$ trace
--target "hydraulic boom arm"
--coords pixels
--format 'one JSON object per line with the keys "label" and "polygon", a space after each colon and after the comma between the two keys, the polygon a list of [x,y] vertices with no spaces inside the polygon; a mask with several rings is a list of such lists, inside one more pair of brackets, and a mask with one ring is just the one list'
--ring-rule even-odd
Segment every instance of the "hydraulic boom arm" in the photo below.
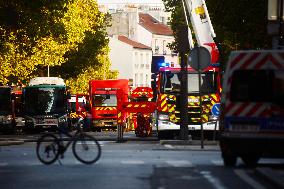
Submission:
{"label": "hydraulic boom arm", "polygon": [[[208,49],[211,55],[211,57],[212,63],[216,63],[218,60],[219,56],[219,52],[217,48],[217,46],[214,40],[216,36],[211,22],[207,8],[204,0],[183,0],[183,5],[185,10],[186,9],[187,10],[190,16],[190,21],[192,25],[196,38],[198,46],[202,46]],[[189,42],[192,43],[192,38],[191,31],[189,28]],[[192,45],[189,46],[192,48]],[[186,12],[185,15],[187,15]]]}

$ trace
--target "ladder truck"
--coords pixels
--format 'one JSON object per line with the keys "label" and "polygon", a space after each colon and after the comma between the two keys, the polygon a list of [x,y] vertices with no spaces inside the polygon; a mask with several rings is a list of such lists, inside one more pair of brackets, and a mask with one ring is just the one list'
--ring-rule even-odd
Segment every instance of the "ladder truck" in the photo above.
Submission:
{"label": "ladder truck", "polygon": [[[220,95],[221,89],[219,63],[218,65],[219,52],[216,44],[214,40],[216,36],[213,28],[211,22],[206,5],[204,0],[184,0],[183,3],[184,10],[188,12],[190,16],[190,20],[196,37],[197,45],[205,48],[210,52],[211,60],[211,64],[201,72],[201,87],[199,90],[198,80],[199,75],[198,71],[189,66],[187,71],[188,77],[188,128],[191,135],[200,134],[201,130],[201,124],[203,125],[204,133],[213,134],[218,127],[218,116],[212,114],[213,106],[219,104],[220,100]],[[165,63],[162,58],[158,59],[153,59],[152,64],[153,82],[152,87],[154,91],[154,98],[157,103],[157,108],[155,112],[156,124],[159,139],[160,138],[172,138],[180,132],[180,125],[181,109],[178,101],[180,93],[181,75],[181,68],[173,67],[169,64]],[[193,50],[194,46],[190,28],[188,27],[189,31],[188,34],[190,50]],[[199,91],[201,94],[202,108],[200,108],[199,95]],[[188,24],[188,20],[186,16],[186,20]]]}

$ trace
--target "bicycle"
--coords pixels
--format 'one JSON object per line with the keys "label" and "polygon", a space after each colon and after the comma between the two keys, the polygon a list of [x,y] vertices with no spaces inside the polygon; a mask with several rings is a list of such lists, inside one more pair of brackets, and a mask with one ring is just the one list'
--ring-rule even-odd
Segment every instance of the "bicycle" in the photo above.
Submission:
{"label": "bicycle", "polygon": [[83,124],[83,119],[79,119],[76,129],[75,133],[73,134],[66,132],[63,133],[65,135],[69,138],[68,142],[65,145],[62,136],[62,132],[59,129],[59,139],[56,134],[50,133],[44,134],[37,140],[36,153],[39,160],[43,163],[48,165],[54,163],[61,155],[61,159],[63,158],[66,151],[72,142],[72,152],[76,159],[85,164],[90,164],[94,163],[98,161],[101,155],[101,147],[97,140],[93,137],[84,133],[82,128]]}

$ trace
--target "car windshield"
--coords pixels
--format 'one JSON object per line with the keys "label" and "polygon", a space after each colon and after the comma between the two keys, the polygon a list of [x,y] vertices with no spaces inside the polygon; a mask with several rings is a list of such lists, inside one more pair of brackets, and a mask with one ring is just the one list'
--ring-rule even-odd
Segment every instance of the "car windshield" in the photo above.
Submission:
{"label": "car windshield", "polygon": [[0,88],[0,115],[5,115],[9,113],[11,113],[11,89],[9,88]]}
{"label": "car windshield", "polygon": [[[162,81],[163,85],[161,90],[165,92],[165,93],[180,92],[181,77],[181,73],[165,73],[163,76]],[[201,74],[201,87],[200,92],[204,94],[205,93],[206,94],[215,93],[217,89],[216,74],[213,73],[215,72],[207,72]],[[188,93],[198,93],[199,91],[199,86],[198,73],[188,73]]]}
{"label": "car windshield", "polygon": [[57,114],[64,113],[67,111],[67,101],[65,91],[65,87],[43,87],[35,88],[37,87],[32,87],[30,88],[26,88],[25,91],[25,113],[29,115],[53,114]]}
{"label": "car windshield", "polygon": [[101,94],[97,95],[93,95],[93,105],[94,107],[107,106],[117,106],[117,99],[115,94]]}

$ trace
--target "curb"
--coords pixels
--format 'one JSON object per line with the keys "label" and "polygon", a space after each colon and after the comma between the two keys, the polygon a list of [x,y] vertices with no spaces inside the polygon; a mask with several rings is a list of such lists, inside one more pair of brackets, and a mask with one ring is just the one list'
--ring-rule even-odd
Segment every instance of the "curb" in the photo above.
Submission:
{"label": "curb", "polygon": [[[160,144],[163,145],[167,144],[174,145],[201,145],[201,141],[199,140],[160,140]],[[204,141],[203,144],[206,145],[217,145],[219,144],[218,141]]]}
{"label": "curb", "polygon": [[24,141],[22,140],[9,140],[11,141],[7,140],[6,141],[2,140],[4,141],[0,141],[0,146],[4,146],[15,145],[19,145],[24,144]]}
{"label": "curb", "polygon": [[[126,142],[129,141],[158,141],[158,139],[153,137],[144,137],[146,138],[138,137],[123,137],[123,139],[122,140]],[[95,138],[99,141],[117,141],[117,137],[96,137],[95,135]],[[37,142],[37,138],[33,138],[35,139],[22,139],[26,142]],[[66,139],[68,139],[67,137]]]}
{"label": "curb", "polygon": [[277,188],[282,189],[284,188],[284,173],[282,174],[280,174],[280,171],[274,170],[271,168],[256,168],[255,171],[256,174],[272,184],[274,186]]}

